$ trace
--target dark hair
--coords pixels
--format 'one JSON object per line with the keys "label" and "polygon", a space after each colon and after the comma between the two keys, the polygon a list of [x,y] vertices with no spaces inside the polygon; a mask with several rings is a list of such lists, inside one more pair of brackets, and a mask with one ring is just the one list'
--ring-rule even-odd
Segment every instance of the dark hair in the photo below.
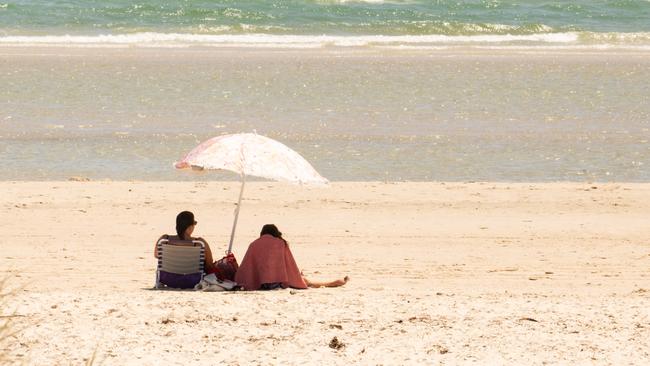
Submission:
{"label": "dark hair", "polygon": [[185,240],[184,235],[187,228],[191,226],[195,223],[194,218],[194,214],[189,211],[182,211],[177,215],[176,220],[176,231],[180,240]]}
{"label": "dark hair", "polygon": [[276,238],[278,238],[285,242],[284,243],[288,245],[287,241],[282,237],[282,234],[277,227],[273,224],[268,224],[264,225],[260,233],[260,236],[266,235],[270,235]]}
{"label": "dark hair", "polygon": [[260,236],[266,235],[270,235],[277,238],[282,238],[282,234],[274,224],[268,224],[264,225],[260,233]]}

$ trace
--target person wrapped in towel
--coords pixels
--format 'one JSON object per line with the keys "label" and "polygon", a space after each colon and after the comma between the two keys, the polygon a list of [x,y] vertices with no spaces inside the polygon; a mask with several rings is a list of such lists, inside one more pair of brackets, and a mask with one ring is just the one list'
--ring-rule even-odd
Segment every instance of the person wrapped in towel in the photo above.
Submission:
{"label": "person wrapped in towel", "polygon": [[305,289],[309,287],[338,287],[344,285],[349,280],[347,276],[343,279],[327,282],[313,282],[304,277],[299,269],[289,248],[287,241],[283,239],[282,234],[274,224],[263,225],[259,238],[251,243],[236,273],[235,282],[246,290],[267,290],[279,288],[286,288]]}

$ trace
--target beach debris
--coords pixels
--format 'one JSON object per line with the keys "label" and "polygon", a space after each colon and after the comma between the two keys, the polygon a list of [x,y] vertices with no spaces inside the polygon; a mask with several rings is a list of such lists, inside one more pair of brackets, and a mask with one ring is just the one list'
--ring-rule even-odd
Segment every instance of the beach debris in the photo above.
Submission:
{"label": "beach debris", "polygon": [[339,350],[345,347],[345,343],[341,342],[336,336],[334,337],[333,337],[329,343],[329,347],[336,350]]}
{"label": "beach debris", "polygon": [[502,268],[492,269],[487,271],[488,273],[499,272],[512,272],[517,271],[520,269],[516,267],[505,267],[507,268]]}
{"label": "beach debris", "polygon": [[443,354],[447,354],[449,352],[448,348],[445,347],[441,345],[435,344],[437,345],[433,345],[431,349],[427,351],[428,354],[433,353]]}
{"label": "beach debris", "polygon": [[297,292],[298,291],[292,290],[289,291],[290,295],[295,295]]}
{"label": "beach debris", "polygon": [[82,182],[86,182],[90,181],[90,179],[86,177],[74,176],[68,178],[68,181]]}
{"label": "beach debris", "polygon": [[417,322],[430,323],[432,320],[430,316],[425,314],[426,315],[417,316],[413,316],[408,319],[408,321],[412,323]]}
{"label": "beach debris", "polygon": [[342,326],[338,324],[330,324],[329,327],[331,329],[337,329],[342,330]]}
{"label": "beach debris", "polygon": [[164,324],[174,323],[175,321],[172,319],[166,318],[162,320],[161,323]]}
{"label": "beach debris", "polygon": [[[97,355],[97,351],[99,346],[96,346],[90,358],[84,358],[83,360],[87,366],[93,365],[95,363]],[[111,355],[112,357],[112,354],[108,354]],[[110,353],[110,350],[109,351]]]}
{"label": "beach debris", "polygon": [[518,320],[522,321],[539,322],[539,321],[533,318],[527,317],[523,317]]}

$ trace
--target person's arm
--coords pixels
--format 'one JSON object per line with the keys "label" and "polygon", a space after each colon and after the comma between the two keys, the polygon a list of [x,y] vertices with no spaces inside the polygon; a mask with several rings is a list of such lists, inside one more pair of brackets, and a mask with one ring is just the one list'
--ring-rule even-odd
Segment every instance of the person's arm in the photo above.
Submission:
{"label": "person's arm", "polygon": [[158,242],[163,239],[169,239],[169,235],[168,234],[164,234],[157,240],[154,246],[154,257],[157,258],[158,258],[157,247]]}
{"label": "person's arm", "polygon": [[206,240],[201,237],[200,237],[195,240],[201,241],[204,245],[205,251],[205,268],[207,271],[211,271],[213,269],[214,265],[214,260],[209,245]]}

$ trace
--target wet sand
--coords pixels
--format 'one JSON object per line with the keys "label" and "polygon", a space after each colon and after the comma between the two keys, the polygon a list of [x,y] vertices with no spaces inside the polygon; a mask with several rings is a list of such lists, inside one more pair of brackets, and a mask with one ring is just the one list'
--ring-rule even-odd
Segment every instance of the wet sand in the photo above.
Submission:
{"label": "wet sand", "polygon": [[0,102],[0,153],[3,157],[3,181],[63,180],[80,174],[95,180],[189,181],[234,179],[232,175],[212,173],[199,178],[170,169],[170,164],[201,142],[220,134],[255,131],[284,143],[304,156],[322,175],[333,181],[463,181],[552,182],[557,181],[650,182],[650,94],[645,80],[650,80],[650,50],[575,48],[470,48],[397,50],[366,48],[283,49],[208,47],[170,48],[152,47],[94,48],[59,45],[14,47],[0,45]]}

